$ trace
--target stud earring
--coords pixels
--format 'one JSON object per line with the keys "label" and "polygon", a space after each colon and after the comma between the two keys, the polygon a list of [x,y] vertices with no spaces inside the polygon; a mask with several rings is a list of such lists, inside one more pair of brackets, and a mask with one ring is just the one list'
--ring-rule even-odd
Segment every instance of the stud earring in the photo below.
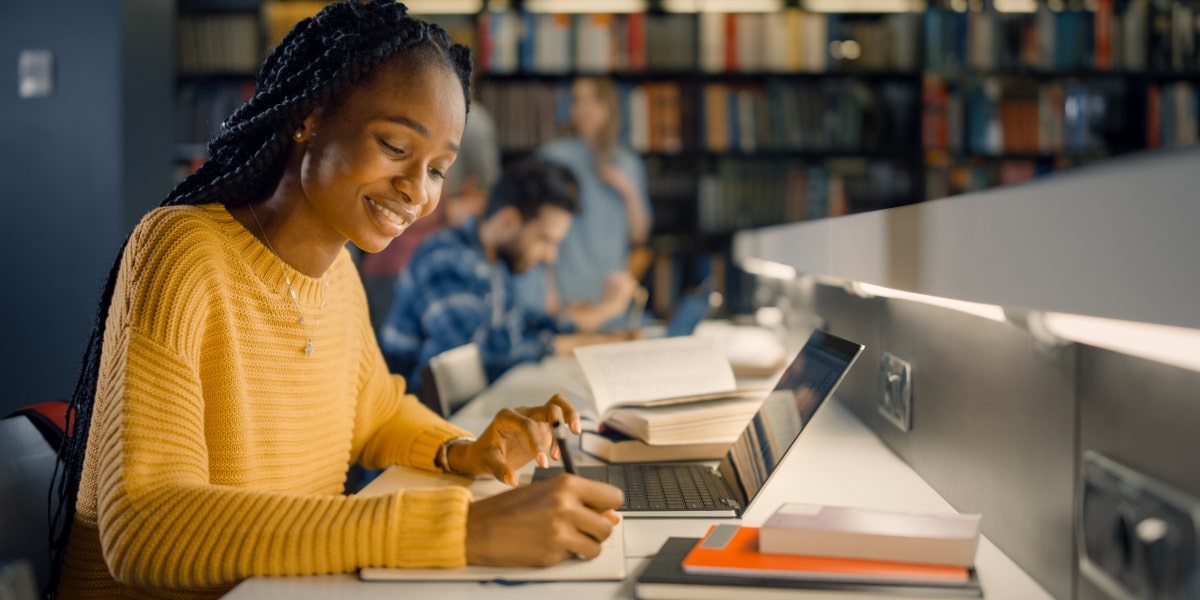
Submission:
{"label": "stud earring", "polygon": [[293,136],[296,141],[300,141],[303,138],[304,134],[304,130],[302,128],[297,130],[296,131],[293,135]]}

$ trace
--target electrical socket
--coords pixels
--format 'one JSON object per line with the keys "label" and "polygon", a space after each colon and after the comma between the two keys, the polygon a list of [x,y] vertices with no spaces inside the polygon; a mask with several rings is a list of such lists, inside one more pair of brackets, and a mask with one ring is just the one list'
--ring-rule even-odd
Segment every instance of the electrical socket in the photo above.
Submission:
{"label": "electrical socket", "polygon": [[882,353],[879,371],[879,380],[880,390],[878,412],[902,431],[908,432],[911,427],[912,401],[912,369],[910,363],[888,352]]}
{"label": "electrical socket", "polygon": [[1200,529],[1200,500],[1092,451],[1085,452],[1076,504],[1076,539],[1080,569],[1083,576],[1111,598],[1119,600],[1150,598],[1169,600],[1200,599],[1200,557],[1197,546]]}

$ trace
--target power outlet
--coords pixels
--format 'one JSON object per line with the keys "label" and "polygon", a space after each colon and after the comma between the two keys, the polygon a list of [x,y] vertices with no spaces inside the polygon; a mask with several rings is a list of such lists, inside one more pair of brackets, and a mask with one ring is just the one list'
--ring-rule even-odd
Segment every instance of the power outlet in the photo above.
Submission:
{"label": "power outlet", "polygon": [[878,412],[902,431],[908,432],[911,427],[912,399],[912,368],[910,363],[888,352],[883,352],[881,359],[879,373],[879,380],[880,390]]}
{"label": "power outlet", "polygon": [[1150,598],[1166,600],[1194,600],[1200,597],[1200,557],[1197,546],[1200,529],[1200,500],[1089,450],[1084,456],[1076,509],[1076,537],[1080,569],[1083,576],[1111,598],[1119,600]]}

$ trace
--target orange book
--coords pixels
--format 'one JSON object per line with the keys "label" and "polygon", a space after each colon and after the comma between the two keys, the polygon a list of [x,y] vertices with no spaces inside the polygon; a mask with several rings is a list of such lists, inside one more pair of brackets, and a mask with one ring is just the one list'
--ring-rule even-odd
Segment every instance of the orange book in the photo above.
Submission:
{"label": "orange book", "polygon": [[945,585],[951,587],[967,585],[971,578],[970,569],[965,567],[783,554],[766,554],[758,551],[759,528],[733,525],[716,525],[711,528],[682,561],[683,571],[690,574],[739,575],[757,577],[786,578],[851,583]]}

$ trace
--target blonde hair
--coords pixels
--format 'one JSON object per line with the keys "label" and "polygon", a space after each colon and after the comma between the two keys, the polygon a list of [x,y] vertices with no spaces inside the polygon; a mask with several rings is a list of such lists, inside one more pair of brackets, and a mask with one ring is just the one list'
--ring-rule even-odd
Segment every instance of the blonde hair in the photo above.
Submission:
{"label": "blonde hair", "polygon": [[[584,76],[576,79],[574,85],[586,82],[590,82],[593,86],[596,97],[608,110],[608,117],[596,140],[598,155],[610,159],[617,145],[621,122],[621,114],[616,83],[610,78],[598,76]],[[578,134],[572,126],[572,132]]]}

